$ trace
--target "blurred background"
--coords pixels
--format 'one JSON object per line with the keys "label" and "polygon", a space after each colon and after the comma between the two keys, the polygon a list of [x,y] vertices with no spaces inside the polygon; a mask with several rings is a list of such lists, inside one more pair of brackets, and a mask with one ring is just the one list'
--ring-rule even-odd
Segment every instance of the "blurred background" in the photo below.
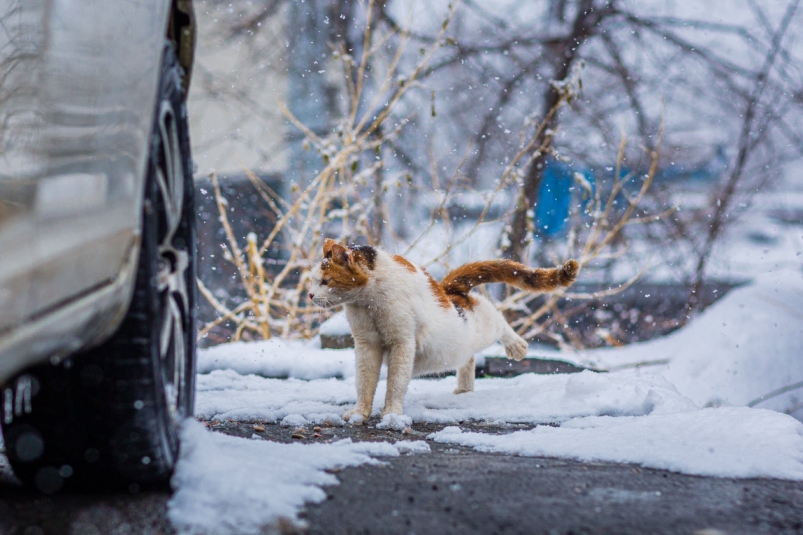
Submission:
{"label": "blurred background", "polygon": [[196,4],[200,39],[190,99],[192,141],[198,183],[202,344],[280,336],[312,337],[329,312],[313,309],[305,299],[305,270],[316,258],[324,235],[344,242],[375,244],[425,266],[436,278],[465,261],[505,256],[532,265],[553,265],[574,256],[584,265],[579,284],[563,299],[512,294],[503,288],[489,288],[519,332],[531,341],[572,348],[620,345],[671,332],[734,287],[775,268],[800,269],[803,246],[803,134],[799,128],[803,114],[803,11],[795,0],[611,0],[465,0],[461,2],[312,0],[202,0]]}

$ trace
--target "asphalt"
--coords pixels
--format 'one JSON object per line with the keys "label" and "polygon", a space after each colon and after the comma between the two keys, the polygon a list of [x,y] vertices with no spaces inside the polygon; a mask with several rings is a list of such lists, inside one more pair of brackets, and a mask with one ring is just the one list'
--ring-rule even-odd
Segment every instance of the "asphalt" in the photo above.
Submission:
{"label": "asphalt", "polygon": [[[342,484],[326,488],[327,501],[306,507],[301,513],[304,529],[284,526],[280,531],[316,534],[601,534],[679,534],[718,535],[803,533],[803,483],[763,479],[740,480],[689,476],[625,464],[593,463],[479,453],[469,449],[430,442],[431,454],[410,454],[385,460],[383,465],[348,468],[335,473]],[[47,497],[23,491],[0,469],[0,535],[173,533],[165,516],[169,490],[140,490],[135,493],[61,494]],[[354,440],[420,440],[443,426],[415,425],[407,434],[376,429],[372,424],[355,427],[287,428],[271,424],[231,422],[208,422],[211,429],[228,434],[251,437],[254,433],[283,442],[318,442],[350,437]],[[522,426],[499,427],[476,424],[469,427],[486,432],[508,433]]]}

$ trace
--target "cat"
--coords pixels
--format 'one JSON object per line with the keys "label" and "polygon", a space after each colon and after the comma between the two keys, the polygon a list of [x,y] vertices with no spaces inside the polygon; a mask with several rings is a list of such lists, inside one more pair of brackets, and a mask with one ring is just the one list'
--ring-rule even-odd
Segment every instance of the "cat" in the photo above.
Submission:
{"label": "cat", "polygon": [[560,267],[549,269],[533,269],[511,260],[492,260],[469,263],[450,271],[439,284],[424,268],[417,267],[403,257],[368,246],[346,247],[326,238],[323,245],[323,259],[310,272],[311,285],[309,297],[318,306],[345,305],[346,315],[355,341],[357,405],[343,415],[343,420],[361,423],[369,418],[382,363],[387,363],[387,391],[382,415],[403,413],[403,402],[411,377],[457,370],[456,394],[474,391],[475,353],[498,341],[502,343],[509,359],[521,360],[527,352],[527,342],[516,334],[490,300],[470,291],[472,287],[486,283],[503,282],[528,291],[545,292],[572,285],[580,268],[576,260],[569,260]]}

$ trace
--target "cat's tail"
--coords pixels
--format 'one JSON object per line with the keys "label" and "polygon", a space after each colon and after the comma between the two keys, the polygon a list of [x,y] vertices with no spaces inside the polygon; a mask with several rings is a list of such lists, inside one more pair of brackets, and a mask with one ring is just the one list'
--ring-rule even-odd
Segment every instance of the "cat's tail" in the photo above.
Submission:
{"label": "cat's tail", "polygon": [[471,288],[482,284],[503,282],[526,291],[539,292],[548,292],[563,287],[569,287],[575,280],[580,267],[576,260],[572,259],[564,263],[562,267],[550,268],[530,268],[522,264],[509,260],[492,260],[475,262],[463,265],[453,270],[446,275],[440,283],[447,295],[467,295]]}

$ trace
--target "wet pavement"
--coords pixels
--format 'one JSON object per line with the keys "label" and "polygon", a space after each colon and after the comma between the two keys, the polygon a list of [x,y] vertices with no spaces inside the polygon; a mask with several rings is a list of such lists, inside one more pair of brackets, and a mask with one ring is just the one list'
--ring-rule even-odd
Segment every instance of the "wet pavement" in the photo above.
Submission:
{"label": "wet pavement", "polygon": [[[730,534],[782,534],[803,533],[803,483],[761,479],[739,480],[690,476],[620,464],[583,462],[489,454],[428,441],[432,450],[430,454],[410,454],[384,460],[384,465],[348,468],[335,473],[342,484],[326,488],[327,501],[307,507],[300,515],[309,534],[440,534],[459,533],[608,534],[676,533],[705,535]],[[173,533],[165,516],[169,490],[140,490],[136,493],[60,494],[48,497],[23,491],[11,481],[0,460],[0,535]],[[375,429],[373,420],[367,426],[290,428],[272,424],[225,422],[207,422],[214,431],[245,437],[259,436],[282,442],[323,442],[349,438],[353,440],[420,440],[444,426],[415,424],[408,433]],[[496,426],[475,424],[462,427],[485,432],[506,433],[531,426]],[[297,532],[296,528],[284,527],[281,532]],[[266,527],[265,533],[277,532]]]}

